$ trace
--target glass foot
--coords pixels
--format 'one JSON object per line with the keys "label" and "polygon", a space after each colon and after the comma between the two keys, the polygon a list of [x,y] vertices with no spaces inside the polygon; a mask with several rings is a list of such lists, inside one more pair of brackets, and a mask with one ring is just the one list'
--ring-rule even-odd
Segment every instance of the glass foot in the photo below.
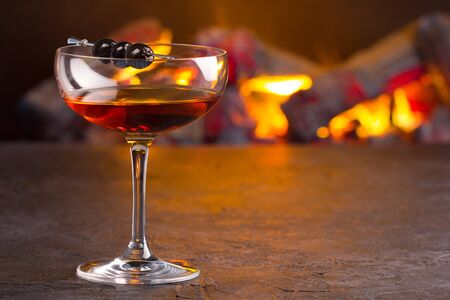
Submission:
{"label": "glass foot", "polygon": [[112,261],[102,260],[93,261],[84,263],[78,266],[77,271],[77,275],[81,278],[91,281],[97,282],[119,284],[157,284],[174,283],[194,279],[200,275],[200,270],[195,266],[185,261],[179,260],[171,260],[165,261],[157,259],[151,260],[128,260],[119,257]]}

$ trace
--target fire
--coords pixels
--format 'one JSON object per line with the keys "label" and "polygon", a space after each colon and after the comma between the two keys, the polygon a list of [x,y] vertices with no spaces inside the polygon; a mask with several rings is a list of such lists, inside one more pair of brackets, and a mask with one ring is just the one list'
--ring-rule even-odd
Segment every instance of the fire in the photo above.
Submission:
{"label": "fire", "polygon": [[305,75],[285,75],[283,76],[263,76],[250,79],[245,82],[241,87],[241,93],[244,95],[248,95],[253,92],[257,92],[282,96],[289,96],[296,92],[300,90],[307,90],[312,86],[312,82],[311,78]]}
{"label": "fire", "polygon": [[411,132],[418,128],[423,121],[422,115],[417,113],[412,112],[408,100],[406,90],[400,88],[394,91],[394,99],[395,105],[394,107],[392,120],[394,125],[399,128],[406,132]]}
{"label": "fire", "polygon": [[[268,92],[277,95],[284,96],[288,96],[298,91],[303,87],[301,86],[305,86],[305,80],[307,80],[303,78],[301,79],[293,79],[283,80],[277,79],[281,81],[269,81],[263,82],[263,88]],[[307,83],[307,85],[311,86],[311,83]]]}
{"label": "fire", "polygon": [[[364,101],[345,111],[331,119],[327,128],[320,129],[316,133],[319,138],[328,138],[330,135],[333,140],[342,140],[349,132],[355,132],[358,138],[380,137],[394,132],[401,131],[407,133],[412,132],[420,126],[425,120],[424,112],[418,111],[414,111],[411,106],[411,102],[408,93],[420,98],[424,96],[424,92],[432,85],[424,76],[420,81],[416,81],[394,90],[393,94],[383,94],[372,100]],[[324,130],[328,129],[329,134]]]}
{"label": "fire", "polygon": [[338,139],[343,138],[346,133],[355,130],[358,137],[363,138],[371,136],[381,136],[387,133],[390,128],[390,97],[384,94],[371,101],[366,101],[358,104],[352,108],[334,117],[329,124],[329,130],[333,138]]}
{"label": "fire", "polygon": [[176,84],[185,86],[189,84],[194,75],[193,72],[193,70],[188,68],[184,68],[186,69],[179,69],[175,75],[175,80]]}
{"label": "fire", "polygon": [[309,89],[312,85],[312,79],[305,75],[287,75],[283,76],[263,76],[250,79],[244,82],[240,88],[240,93],[244,99],[249,114],[256,122],[255,137],[259,138],[268,139],[283,136],[287,133],[288,126],[288,122],[283,112],[280,107],[281,104],[288,100],[289,96],[296,92]]}

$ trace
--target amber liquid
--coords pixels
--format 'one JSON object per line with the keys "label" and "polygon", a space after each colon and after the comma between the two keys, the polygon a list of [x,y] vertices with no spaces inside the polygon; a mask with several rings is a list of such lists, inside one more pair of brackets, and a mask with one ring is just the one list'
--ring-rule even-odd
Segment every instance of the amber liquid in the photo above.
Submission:
{"label": "amber liquid", "polygon": [[64,96],[66,103],[76,112],[92,123],[113,130],[128,133],[155,133],[175,129],[192,122],[207,112],[217,101],[219,97],[207,90],[190,88],[178,86],[166,86],[162,85],[149,87],[123,87],[103,88],[79,91],[76,96]]}

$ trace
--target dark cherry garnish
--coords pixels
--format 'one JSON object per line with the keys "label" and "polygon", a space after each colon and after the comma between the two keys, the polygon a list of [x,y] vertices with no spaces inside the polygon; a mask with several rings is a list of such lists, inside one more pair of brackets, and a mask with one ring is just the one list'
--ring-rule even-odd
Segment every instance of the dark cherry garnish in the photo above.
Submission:
{"label": "dark cherry garnish", "polygon": [[[130,66],[139,69],[145,68],[153,62],[155,58],[163,60],[167,60],[176,59],[173,56],[160,54],[155,54],[150,46],[142,43],[138,43],[132,44],[128,42],[124,41],[118,43],[111,39],[101,39],[93,43],[90,42],[86,39],[81,39],[74,37],[69,37],[66,42],[70,45],[75,45],[85,47],[89,46],[92,47],[92,52],[93,56],[105,58],[115,58],[126,59],[124,60],[114,60],[114,65],[120,68],[124,68]],[[112,61],[108,59],[101,59],[100,61],[106,64]]]}
{"label": "dark cherry garnish", "polygon": [[[109,39],[100,39],[93,44],[92,50],[92,54],[97,57],[103,57],[107,58],[112,56],[111,55],[112,47],[117,43],[113,40]],[[100,60],[104,63],[108,63],[111,61],[109,60]]]}
{"label": "dark cherry garnish", "polygon": [[144,68],[148,66],[153,62],[154,58],[154,54],[152,49],[148,46],[144,44],[140,43],[135,43],[127,47],[126,52],[127,64],[135,68],[140,69]]}
{"label": "dark cherry garnish", "polygon": [[[131,45],[131,43],[123,41],[122,41],[112,46],[111,57],[114,58],[120,58],[122,59],[126,57],[126,52],[127,48]],[[123,60],[113,60],[114,65],[120,68],[124,68],[128,67],[127,61]]]}

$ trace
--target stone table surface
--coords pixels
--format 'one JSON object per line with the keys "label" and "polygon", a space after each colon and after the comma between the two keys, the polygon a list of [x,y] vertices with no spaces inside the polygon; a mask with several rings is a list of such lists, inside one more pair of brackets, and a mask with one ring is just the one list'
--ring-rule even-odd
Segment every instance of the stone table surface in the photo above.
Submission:
{"label": "stone table surface", "polygon": [[129,240],[131,227],[131,192],[129,152],[126,146],[104,146],[10,143],[2,143],[0,147],[0,297],[10,299],[156,299],[316,299],[450,299],[450,146],[398,146],[394,147],[328,146],[189,147],[185,148],[154,147],[150,154],[148,186],[147,225],[151,247],[158,257],[188,259],[203,270],[200,278],[186,283],[160,286],[115,286],[92,283],[76,278],[75,271],[77,264],[92,259],[119,256]]}

